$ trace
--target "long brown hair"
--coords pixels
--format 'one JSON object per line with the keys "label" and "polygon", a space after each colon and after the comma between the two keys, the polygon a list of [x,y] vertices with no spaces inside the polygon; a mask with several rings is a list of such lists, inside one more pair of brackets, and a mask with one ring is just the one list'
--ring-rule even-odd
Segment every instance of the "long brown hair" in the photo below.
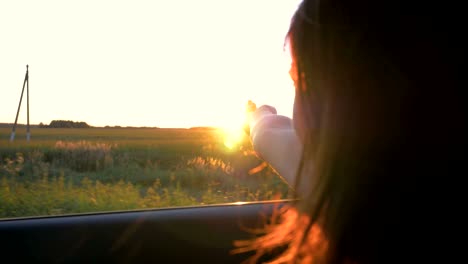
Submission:
{"label": "long brown hair", "polygon": [[460,77],[452,57],[458,51],[453,44],[455,35],[447,32],[446,25],[454,26],[449,20],[441,21],[436,14],[443,11],[436,7],[419,6],[398,0],[385,2],[368,0],[346,1],[312,1],[304,0],[294,15],[287,37],[293,58],[296,92],[294,120],[304,148],[296,185],[310,184],[309,191],[292,207],[284,209],[277,220],[267,227],[265,235],[251,242],[237,244],[246,250],[253,249],[258,252],[252,260],[256,263],[261,255],[279,248],[275,263],[369,263],[399,261],[408,253],[414,253],[410,246],[418,239],[426,238],[414,223],[429,221],[433,202],[431,176],[449,173],[450,162],[445,157],[462,136],[460,131],[462,116],[462,100],[456,87]]}

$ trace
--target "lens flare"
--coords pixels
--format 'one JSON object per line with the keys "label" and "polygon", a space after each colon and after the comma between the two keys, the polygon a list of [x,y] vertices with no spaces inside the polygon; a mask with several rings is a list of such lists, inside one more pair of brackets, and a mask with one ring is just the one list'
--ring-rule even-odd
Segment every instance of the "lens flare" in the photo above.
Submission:
{"label": "lens flare", "polygon": [[240,110],[235,112],[227,118],[224,125],[220,127],[220,131],[223,142],[225,147],[230,150],[236,150],[241,144],[247,136],[244,130],[246,123],[246,116],[244,111]]}
{"label": "lens flare", "polygon": [[239,145],[242,141],[245,135],[244,131],[243,131],[242,127],[240,128],[227,128],[223,129],[224,137],[224,145],[229,149],[233,149]]}

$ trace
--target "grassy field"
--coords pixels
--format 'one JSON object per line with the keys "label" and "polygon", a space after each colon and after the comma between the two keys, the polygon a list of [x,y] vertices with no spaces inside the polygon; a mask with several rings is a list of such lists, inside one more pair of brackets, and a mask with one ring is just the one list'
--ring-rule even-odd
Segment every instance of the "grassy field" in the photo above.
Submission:
{"label": "grassy field", "polygon": [[0,128],[0,218],[136,209],[211,204],[241,201],[253,201],[286,198],[288,191],[287,185],[264,163],[253,154],[252,147],[248,137],[244,135],[236,145],[225,144],[225,134],[215,129],[102,128],[70,129],[36,128],[31,130],[32,137],[31,142],[25,142],[25,129],[18,129],[14,143],[9,142],[10,129]]}

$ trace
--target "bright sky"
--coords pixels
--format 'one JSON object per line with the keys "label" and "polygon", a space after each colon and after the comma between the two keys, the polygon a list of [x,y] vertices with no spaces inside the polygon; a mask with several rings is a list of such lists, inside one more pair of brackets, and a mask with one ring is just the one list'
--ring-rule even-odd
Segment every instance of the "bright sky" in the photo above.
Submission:
{"label": "bright sky", "polygon": [[[300,0],[214,0],[142,1],[130,0],[30,1],[0,1],[0,122],[14,123],[27,63],[30,71],[30,123],[35,124],[42,122],[46,124],[53,120],[64,120],[83,121],[94,126],[114,125],[129,126],[185,127],[200,126],[225,126],[243,116],[246,103],[250,99],[259,104],[269,104],[275,106],[280,114],[291,116],[294,91],[288,72],[290,63],[287,52],[283,51],[284,38],[292,15]],[[26,96],[25,92],[18,123],[26,123]]]}

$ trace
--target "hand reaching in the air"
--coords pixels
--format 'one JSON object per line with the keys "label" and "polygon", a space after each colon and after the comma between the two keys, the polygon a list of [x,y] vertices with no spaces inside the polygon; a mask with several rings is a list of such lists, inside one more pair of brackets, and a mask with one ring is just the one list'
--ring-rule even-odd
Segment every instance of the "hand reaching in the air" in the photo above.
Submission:
{"label": "hand reaching in the air", "polygon": [[253,101],[249,100],[247,103],[246,107],[245,120],[243,128],[245,133],[248,135],[250,135],[250,124],[253,113],[255,112],[257,108],[255,103]]}
{"label": "hand reaching in the air", "polygon": [[257,119],[265,115],[275,114],[276,116],[277,112],[277,111],[275,107],[268,105],[263,105],[257,108],[255,103],[254,103],[250,100],[249,100],[246,107],[246,118],[244,126],[244,130],[249,136],[250,134],[250,126],[253,120]]}

